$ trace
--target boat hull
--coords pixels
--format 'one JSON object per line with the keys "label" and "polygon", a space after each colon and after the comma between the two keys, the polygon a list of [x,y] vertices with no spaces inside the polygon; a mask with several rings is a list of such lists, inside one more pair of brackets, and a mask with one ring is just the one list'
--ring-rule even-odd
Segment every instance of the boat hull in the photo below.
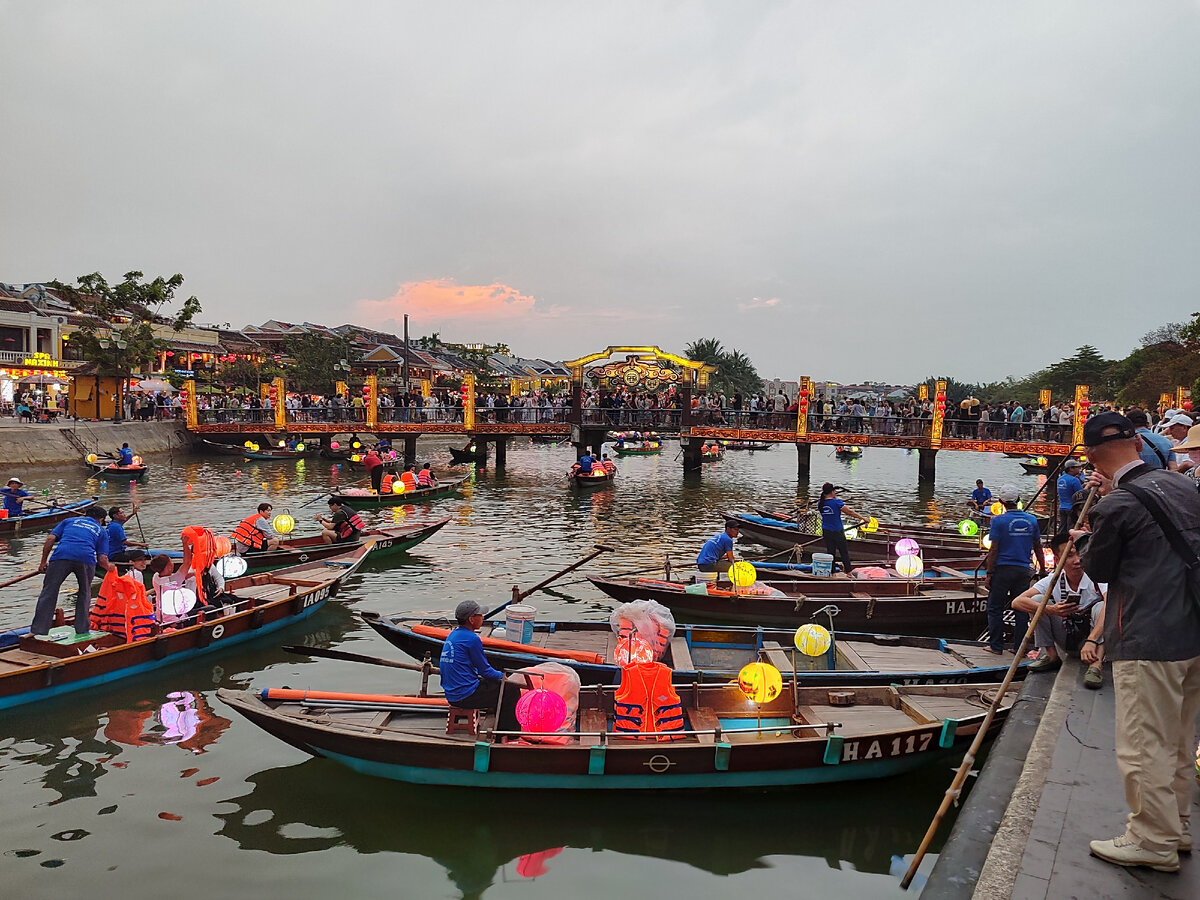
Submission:
{"label": "boat hull", "polygon": [[85,501],[78,501],[59,507],[26,514],[19,517],[0,519],[0,537],[13,536],[45,530],[53,527],[68,517],[82,513],[96,502],[96,497]]}
{"label": "boat hull", "polygon": [[133,481],[142,479],[148,472],[148,466],[103,466],[88,463],[87,467],[93,474],[89,477],[110,480]]}
{"label": "boat hull", "polygon": [[[737,520],[742,536],[748,540],[776,549],[791,549],[799,545],[823,552],[825,548],[821,536],[781,521],[761,521],[762,517],[749,516],[742,514],[726,513],[723,518]],[[917,535],[924,556],[941,560],[980,560],[987,554],[976,542],[956,540],[948,536],[940,539],[927,535]],[[894,544],[900,537],[866,538],[846,539],[852,561],[873,561],[894,556]]]}
{"label": "boat hull", "polygon": [[309,538],[302,542],[284,543],[279,550],[242,554],[248,565],[247,574],[255,574],[338,556],[354,550],[370,541],[373,545],[370,558],[374,560],[400,554],[428,539],[450,521],[448,517],[425,526],[413,527],[370,529],[362,533],[360,540],[354,543],[326,544],[318,538]]}
{"label": "boat hull", "polygon": [[361,506],[384,506],[407,505],[427,502],[448,497],[458,492],[466,481],[466,477],[440,484],[436,487],[407,491],[400,494],[334,494],[338,499],[354,508]]}

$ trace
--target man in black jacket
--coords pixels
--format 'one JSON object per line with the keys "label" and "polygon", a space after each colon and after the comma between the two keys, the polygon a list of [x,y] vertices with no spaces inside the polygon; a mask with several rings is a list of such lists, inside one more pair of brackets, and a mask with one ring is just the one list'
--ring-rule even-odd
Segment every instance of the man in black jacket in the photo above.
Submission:
{"label": "man in black jacket", "polygon": [[1190,573],[1172,538],[1186,551],[1200,552],[1200,496],[1193,481],[1177,473],[1150,468],[1138,457],[1142,442],[1128,418],[1110,411],[1090,419],[1083,430],[1087,454],[1096,470],[1089,479],[1104,498],[1090,512],[1091,535],[1074,531],[1085,572],[1097,583],[1108,583],[1108,606],[1081,651],[1085,662],[1093,664],[1099,642],[1104,642],[1105,657],[1112,661],[1116,706],[1116,756],[1130,810],[1125,833],[1111,840],[1091,841],[1092,854],[1121,866],[1143,866],[1169,872],[1179,869],[1178,851],[1191,851],[1190,815],[1196,722],[1200,712],[1200,602],[1192,587]]}

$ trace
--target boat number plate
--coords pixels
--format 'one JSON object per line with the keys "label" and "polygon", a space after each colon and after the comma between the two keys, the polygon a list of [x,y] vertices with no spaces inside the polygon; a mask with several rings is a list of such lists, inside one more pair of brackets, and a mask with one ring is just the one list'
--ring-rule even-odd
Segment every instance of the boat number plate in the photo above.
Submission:
{"label": "boat number plate", "polygon": [[676,764],[665,755],[659,754],[652,757],[644,765],[649,768],[652,772],[661,774],[667,771]]}
{"label": "boat number plate", "polygon": [[216,624],[211,630],[211,639],[216,640],[223,636],[225,630],[223,624]]}

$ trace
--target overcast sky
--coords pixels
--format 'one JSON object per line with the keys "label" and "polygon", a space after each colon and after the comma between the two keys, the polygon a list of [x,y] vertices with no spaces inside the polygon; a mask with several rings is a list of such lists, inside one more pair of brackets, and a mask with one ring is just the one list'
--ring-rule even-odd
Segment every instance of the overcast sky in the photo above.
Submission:
{"label": "overcast sky", "polygon": [[517,354],[567,359],[615,344],[656,344],[677,352],[691,339],[711,336],[749,354],[765,377],[908,382],[934,372],[973,381],[1023,375],[1090,342],[1108,356],[1124,356],[1150,328],[1200,311],[1200,1],[1070,2],[559,3],[57,2],[0,2],[0,282],[70,279],[87,272],[183,274],[210,321],[241,326],[271,318],[393,327],[409,312],[414,337],[436,331],[449,341],[505,340]]}

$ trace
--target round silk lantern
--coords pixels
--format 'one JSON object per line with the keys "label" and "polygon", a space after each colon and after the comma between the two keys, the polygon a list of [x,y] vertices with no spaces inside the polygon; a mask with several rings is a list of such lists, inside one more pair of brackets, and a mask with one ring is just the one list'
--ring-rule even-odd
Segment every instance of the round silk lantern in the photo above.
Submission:
{"label": "round silk lantern", "polygon": [[515,711],[516,717],[524,732],[547,733],[556,731],[561,727],[566,717],[567,710],[565,702],[561,696],[554,692],[542,689],[524,691],[517,703]]}
{"label": "round silk lantern", "polygon": [[89,453],[86,457],[86,461],[91,464],[97,463],[98,458],[97,454],[93,453]]}
{"label": "round silk lantern", "polygon": [[977,535],[979,530],[978,523],[970,519],[964,519],[958,523],[958,532],[965,537],[972,537]]}
{"label": "round silk lantern", "polygon": [[998,516],[1003,514],[1005,510],[1003,503],[996,501],[991,504],[988,511],[994,516]]}
{"label": "round silk lantern", "polygon": [[392,482],[391,489],[392,493],[397,494],[401,494],[406,491],[407,487],[404,481],[398,478]]}
{"label": "round silk lantern", "polygon": [[305,448],[304,442],[303,444],[302,442],[297,444],[296,449],[299,452],[304,452]]}
{"label": "round silk lantern", "polygon": [[916,578],[922,575],[923,571],[923,562],[918,555],[900,555],[895,565],[895,571],[904,578]]}
{"label": "round silk lantern", "polygon": [[143,462],[142,458],[139,456],[132,456],[132,464],[135,466],[141,466]]}
{"label": "round silk lantern", "polygon": [[861,526],[860,530],[865,533],[873,533],[879,530],[879,521],[873,516],[869,518],[868,522]]}
{"label": "round silk lantern", "polygon": [[361,455],[356,453],[350,457],[351,461],[356,463],[361,461]]}
{"label": "round silk lantern", "polygon": [[817,657],[824,655],[829,649],[832,643],[832,636],[826,628],[818,624],[810,623],[799,627],[794,636],[794,644],[797,649],[806,656]]}
{"label": "round silk lantern", "polygon": [[248,441],[245,441],[243,446],[248,449],[251,449],[253,446],[253,442],[250,440],[246,440]]}
{"label": "round silk lantern", "polygon": [[216,558],[224,557],[232,552],[232,544],[229,538],[224,536],[214,536],[214,554]]}
{"label": "round silk lantern", "polygon": [[278,443],[278,447],[282,449],[286,447],[286,441],[282,440],[281,439]]}
{"label": "round silk lantern", "polygon": [[165,589],[162,593],[162,609],[164,614],[177,618],[185,616],[196,604],[196,593],[190,589],[182,587]]}
{"label": "round silk lantern", "polygon": [[251,446],[252,451],[256,452],[260,450],[260,445],[257,443],[253,443]]}
{"label": "round silk lantern", "polygon": [[249,567],[246,559],[242,557],[233,555],[229,555],[220,559],[217,564],[223,577],[227,579],[232,579],[240,577],[246,573]]}
{"label": "round silk lantern", "polygon": [[285,512],[275,516],[272,521],[272,526],[275,531],[280,534],[289,534],[293,531],[295,524],[294,518],[289,514]]}
{"label": "round silk lantern", "polygon": [[782,691],[782,675],[776,667],[768,663],[754,662],[743,667],[740,671],[738,677],[738,688],[755,703],[764,703],[769,702],[779,696]]}
{"label": "round silk lantern", "polygon": [[617,664],[622,666],[640,663],[654,662],[654,653],[653,648],[649,642],[639,634],[635,632],[628,637],[619,639],[614,654]]}
{"label": "round silk lantern", "polygon": [[989,533],[983,536],[981,543],[982,547],[986,550],[990,550],[992,544],[992,540]]}
{"label": "round silk lantern", "polygon": [[911,538],[903,538],[896,543],[895,547],[895,551],[898,556],[919,556],[922,551],[917,541]]}
{"label": "round silk lantern", "polygon": [[361,448],[361,443],[358,441],[353,441],[352,444],[352,449],[357,449]]}
{"label": "round silk lantern", "polygon": [[856,540],[859,536],[860,527],[852,527],[845,530],[844,534],[847,540]]}
{"label": "round silk lantern", "polygon": [[331,441],[330,448],[333,450],[339,450],[340,446],[339,442],[335,441]]}
{"label": "round silk lantern", "polygon": [[729,570],[729,577],[732,584],[738,588],[747,588],[753,585],[757,578],[757,573],[755,567],[747,561],[741,560],[732,564]]}

